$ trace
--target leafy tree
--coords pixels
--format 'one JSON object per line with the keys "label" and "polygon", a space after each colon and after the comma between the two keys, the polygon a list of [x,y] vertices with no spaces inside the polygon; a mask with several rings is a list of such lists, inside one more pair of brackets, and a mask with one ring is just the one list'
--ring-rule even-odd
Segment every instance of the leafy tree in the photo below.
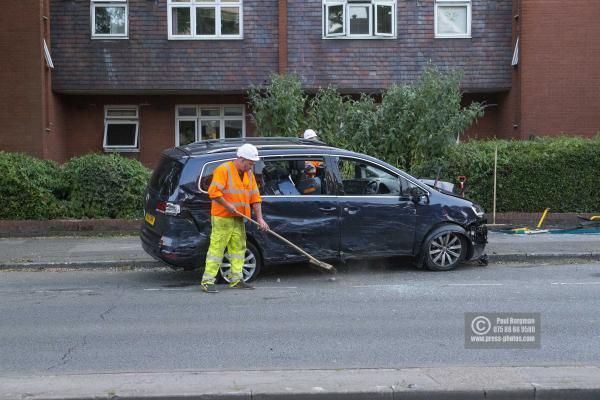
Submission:
{"label": "leafy tree", "polygon": [[252,86],[248,93],[250,107],[260,136],[298,136],[305,127],[304,109],[307,97],[303,93],[300,81],[298,77],[294,75],[286,75],[270,74],[269,83],[264,86]]}

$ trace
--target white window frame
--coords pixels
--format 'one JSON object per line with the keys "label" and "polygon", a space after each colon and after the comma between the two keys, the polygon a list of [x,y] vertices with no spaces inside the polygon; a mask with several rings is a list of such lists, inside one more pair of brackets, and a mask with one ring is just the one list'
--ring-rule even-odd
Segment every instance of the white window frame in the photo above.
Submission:
{"label": "white window frame", "polygon": [[45,39],[43,39],[43,47],[46,64],[49,69],[54,69],[54,66],[49,49],[47,43]]}
{"label": "white window frame", "polygon": [[[367,2],[352,2],[347,4],[345,12],[346,16],[347,37],[352,38],[364,38],[373,37],[373,23],[374,13],[373,15],[374,4]],[[368,12],[369,28],[369,34],[352,34],[350,28],[350,7],[363,8],[367,8]]]}
{"label": "white window frame", "polygon": [[[397,37],[397,2],[400,0],[322,0],[322,39],[393,39]],[[352,6],[369,6],[369,34],[351,34],[350,29],[350,17],[349,8]],[[392,34],[376,32],[376,9],[377,5],[392,6]],[[343,33],[328,34],[329,6],[343,5],[343,18],[344,24],[343,29]]]}
{"label": "white window frame", "polygon": [[[105,151],[135,152],[139,152],[139,107],[136,105],[106,105],[104,108],[104,126],[103,147]],[[135,133],[135,145],[117,146],[111,146],[107,145],[107,133],[109,124],[117,124],[126,125],[135,124],[136,128]],[[108,116],[108,110],[136,110],[135,119],[129,116]]]}
{"label": "white window frame", "polygon": [[[472,12],[472,0],[435,0],[434,13],[434,28],[435,38],[471,38]],[[459,7],[463,6],[467,8],[467,32],[458,34],[439,33],[438,28],[438,7],[451,6]]]}
{"label": "white window frame", "polygon": [[[128,39],[129,30],[128,32],[129,25],[128,21],[129,15],[129,7],[128,0],[91,0],[90,12],[91,22],[91,35],[92,39]],[[97,7],[124,7],[125,11],[125,30],[124,34],[97,34],[95,31],[95,12]]]}
{"label": "white window frame", "polygon": [[[340,1],[336,1],[334,2],[328,2],[324,4],[324,8],[325,18],[323,26],[324,26],[323,37],[342,37],[346,36],[346,6],[344,2]],[[342,19],[343,23],[342,28],[342,33],[328,33],[329,11],[329,7],[333,6],[342,6]]]}
{"label": "white window frame", "polygon": [[373,6],[373,28],[375,36],[393,37],[395,33],[395,18],[393,18],[392,23],[392,33],[381,33],[377,31],[377,6],[392,6],[392,12],[394,15],[396,10],[395,5],[393,1],[377,1]]}
{"label": "white window frame", "polygon": [[[220,0],[206,1],[208,0],[182,0],[178,1],[172,0],[167,0],[168,36],[168,40],[238,40],[243,39],[243,0],[227,2]],[[196,34],[196,8],[215,8],[215,35],[200,35]],[[239,8],[239,34],[235,35],[225,34],[224,36],[221,32],[221,8]],[[172,17],[172,10],[175,8],[190,8],[190,35],[181,35],[173,34]]]}
{"label": "white window frame", "polygon": [[[195,142],[202,142],[201,133],[201,122],[206,121],[219,120],[220,139],[225,139],[225,121],[242,121],[242,138],[246,138],[246,112],[244,104],[181,104],[175,106],[175,147],[180,146],[179,123],[181,121],[195,121]],[[242,111],[242,114],[237,116],[225,116],[225,107],[240,107]],[[196,117],[186,116],[179,116],[179,108],[196,108]],[[219,116],[201,116],[201,109],[206,109],[211,108],[219,109]]]}

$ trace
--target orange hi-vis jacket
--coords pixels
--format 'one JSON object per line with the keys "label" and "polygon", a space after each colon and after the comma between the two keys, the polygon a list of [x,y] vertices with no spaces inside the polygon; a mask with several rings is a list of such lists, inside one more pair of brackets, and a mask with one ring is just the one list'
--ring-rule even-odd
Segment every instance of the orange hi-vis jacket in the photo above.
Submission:
{"label": "orange hi-vis jacket", "polygon": [[[250,218],[251,216],[251,204],[261,202],[261,197],[256,182],[256,180],[251,170],[244,173],[242,180],[233,162],[229,161],[218,166],[214,171],[212,181],[208,189],[208,194],[211,200],[222,196],[224,200],[235,206],[236,210]],[[222,217],[236,217],[237,215],[231,213],[223,206],[215,201],[212,201],[211,208],[211,215]]]}

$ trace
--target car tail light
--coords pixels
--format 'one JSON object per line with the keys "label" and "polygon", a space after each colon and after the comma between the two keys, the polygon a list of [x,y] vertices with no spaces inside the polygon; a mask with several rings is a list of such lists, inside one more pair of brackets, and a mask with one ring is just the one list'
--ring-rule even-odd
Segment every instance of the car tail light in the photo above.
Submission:
{"label": "car tail light", "polygon": [[157,201],[156,211],[163,214],[170,215],[178,215],[180,212],[180,205],[173,203],[161,201],[159,201],[158,203]]}

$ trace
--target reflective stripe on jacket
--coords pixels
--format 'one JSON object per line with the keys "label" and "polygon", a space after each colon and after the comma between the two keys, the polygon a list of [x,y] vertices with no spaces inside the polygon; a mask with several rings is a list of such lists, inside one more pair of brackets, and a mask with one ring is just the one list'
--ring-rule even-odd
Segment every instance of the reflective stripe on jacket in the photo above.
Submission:
{"label": "reflective stripe on jacket", "polygon": [[236,210],[249,217],[251,216],[251,210],[250,205],[262,201],[257,186],[255,177],[251,171],[245,172],[242,180],[233,162],[230,161],[222,164],[215,169],[211,183],[208,189],[208,195],[213,200],[211,206],[211,215],[222,217],[235,217],[236,215],[231,213],[223,206],[213,199],[220,197],[234,206]]}

